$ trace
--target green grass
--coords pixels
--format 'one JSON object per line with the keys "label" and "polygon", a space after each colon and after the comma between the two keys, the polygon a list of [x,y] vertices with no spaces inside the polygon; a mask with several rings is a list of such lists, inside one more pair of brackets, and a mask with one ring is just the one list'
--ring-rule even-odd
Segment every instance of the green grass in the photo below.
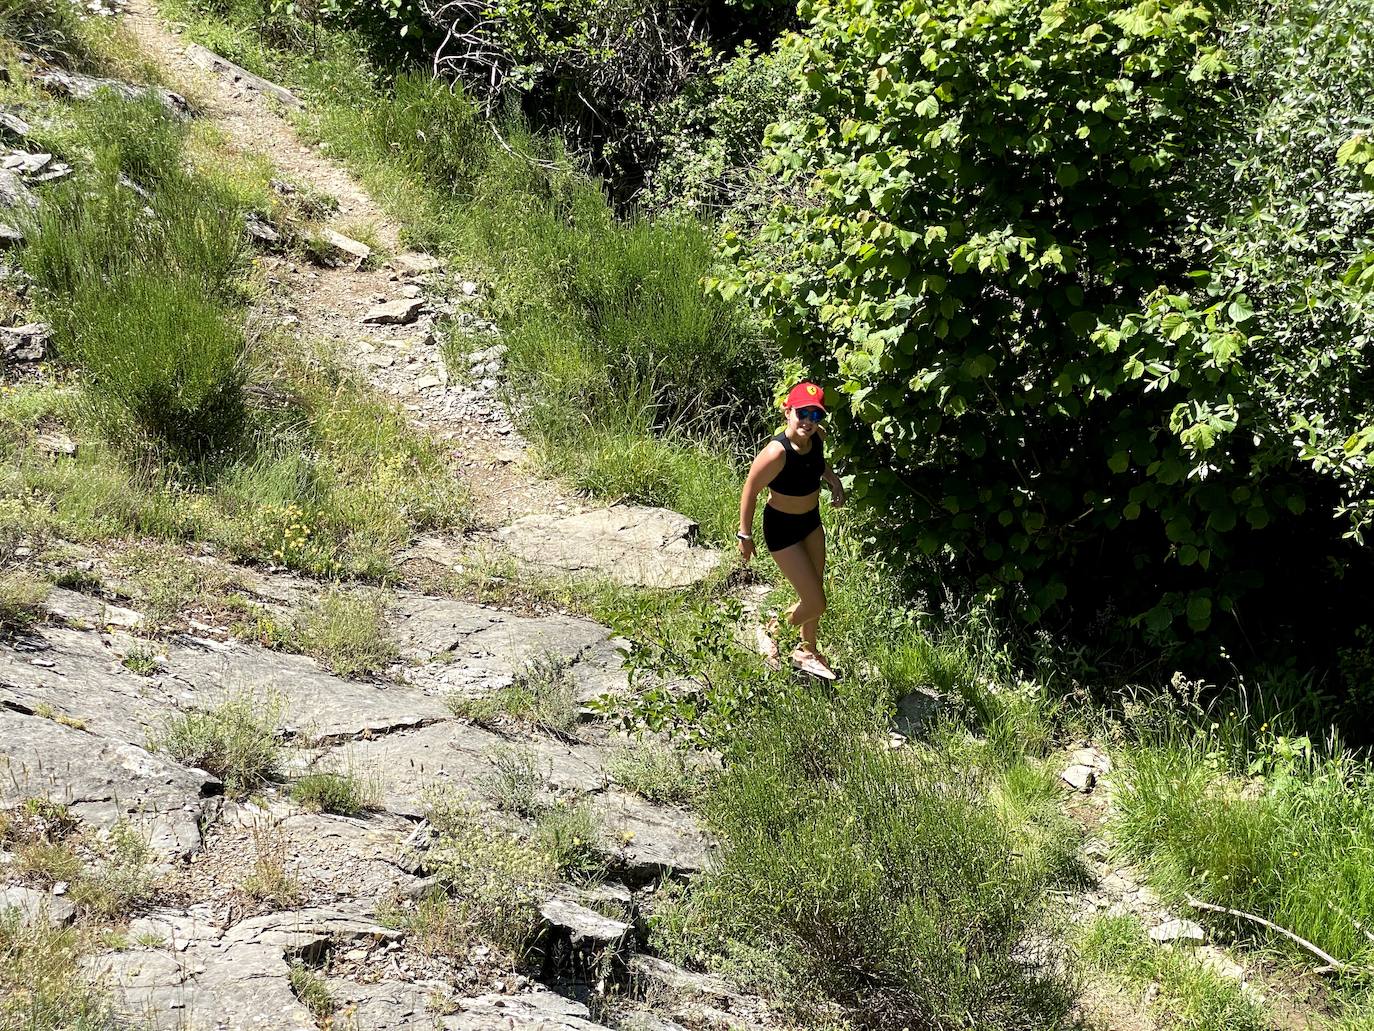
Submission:
{"label": "green grass", "polygon": [[[1374,945],[1360,928],[1374,926],[1374,788],[1374,775],[1365,764],[1346,754],[1323,754],[1308,742],[1260,728],[1249,748],[1243,747],[1250,732],[1238,715],[1191,734],[1181,730],[1151,737],[1122,753],[1113,829],[1126,854],[1144,863],[1165,893],[1176,899],[1190,893],[1206,901],[1262,916],[1320,946],[1340,960],[1364,967],[1374,960]],[[1220,930],[1304,957],[1295,946],[1254,926],[1222,916],[1213,921]]]}
{"label": "green grass", "polygon": [[[186,460],[200,460],[233,444],[243,425],[247,349],[236,287],[247,257],[237,212],[206,193],[207,183],[188,173],[183,164],[185,128],[152,98],[133,102],[105,94],[74,108],[72,131],[91,151],[91,171],[47,195],[29,232],[32,241],[20,258],[39,288],[39,313],[52,323],[61,355],[84,371],[83,392],[93,417],[110,440],[137,453],[142,446]],[[130,180],[143,186],[146,197],[124,184]]]}
{"label": "green grass", "polygon": [[240,890],[250,899],[268,904],[279,910],[299,905],[306,895],[289,864],[289,842],[276,823],[264,817],[253,824],[252,831],[254,850],[253,866],[241,883]]}
{"label": "green grass", "polygon": [[567,733],[575,727],[578,717],[575,682],[571,675],[569,661],[558,656],[550,654],[538,657],[516,672],[510,685],[483,697],[448,696],[447,703],[455,715],[481,723],[490,723],[501,717],[560,733]]}
{"label": "green grass", "polygon": [[206,771],[224,781],[226,792],[237,798],[245,798],[252,791],[270,782],[280,774],[281,752],[278,736],[283,708],[279,700],[243,693],[226,699],[207,710],[191,710],[168,718],[154,745],[177,761]]}
{"label": "green grass", "polygon": [[76,7],[70,0],[0,0],[0,37],[10,40],[30,51],[51,59],[69,60],[84,51],[81,26]]}
{"label": "green grass", "polygon": [[351,678],[374,677],[384,672],[399,656],[386,624],[386,596],[378,592],[350,592],[334,589],[328,591],[302,614],[297,628],[300,648],[338,676]]}
{"label": "green grass", "polygon": [[0,913],[0,1026],[35,1031],[104,1031],[113,1024],[113,1010],[103,991],[83,977],[82,960],[95,950],[96,943],[83,928],[58,929],[40,921],[29,927],[21,926],[17,912]]}
{"label": "green grass", "polygon": [[[1135,992],[1170,1031],[1266,1031],[1273,1026],[1259,1004],[1242,990],[1240,983],[1210,970],[1185,949],[1168,949],[1151,942],[1139,920],[1133,916],[1099,917],[1085,928],[1077,944],[1084,964]],[[1146,989],[1157,987],[1157,994],[1147,1002]]]}
{"label": "green grass", "polygon": [[307,773],[296,780],[291,787],[291,797],[305,809],[316,812],[324,812],[356,817],[379,808],[379,784],[351,772]]}

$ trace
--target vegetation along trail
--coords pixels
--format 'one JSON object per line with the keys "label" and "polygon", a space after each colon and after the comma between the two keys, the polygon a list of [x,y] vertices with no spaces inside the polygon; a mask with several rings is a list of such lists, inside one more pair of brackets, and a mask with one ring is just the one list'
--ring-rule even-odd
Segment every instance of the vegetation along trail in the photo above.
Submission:
{"label": "vegetation along trail", "polygon": [[[1359,1031],[1374,1027],[1374,785],[1363,728],[1374,640],[1359,601],[1366,572],[1374,233],[1373,43],[1366,0],[1187,3],[555,0],[433,4],[419,0],[0,0],[0,1029],[510,1029],[514,1031]],[[774,563],[736,561],[746,466],[787,418],[759,465],[790,452],[798,540],[825,541],[825,571],[769,645],[839,679],[822,682],[758,655],[760,623],[799,599]],[[799,450],[822,417],[828,469]],[[819,476],[844,506],[812,506]]]}

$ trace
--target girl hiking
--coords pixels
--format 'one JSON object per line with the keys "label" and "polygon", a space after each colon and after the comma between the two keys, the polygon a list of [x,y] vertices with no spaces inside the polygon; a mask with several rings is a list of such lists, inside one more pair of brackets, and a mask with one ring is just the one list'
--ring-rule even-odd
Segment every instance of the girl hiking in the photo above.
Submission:
{"label": "girl hiking", "polygon": [[[822,422],[826,416],[823,389],[812,382],[800,382],[790,390],[783,402],[786,428],[766,444],[752,462],[741,494],[739,544],[742,561],[747,563],[756,552],[752,532],[758,494],[766,487],[769,492],[762,519],[764,542],[777,565],[796,591],[799,601],[786,612],[788,622],[799,629],[800,643],[791,655],[792,666],[820,678],[835,680],[828,658],[817,649],[817,628],[827,604],[823,583],[826,557],[825,539],[819,508],[821,482],[830,489],[833,507],[842,507],[846,499],[842,484],[825,460]],[[779,668],[779,619],[776,613],[760,632],[760,648],[770,667]]]}

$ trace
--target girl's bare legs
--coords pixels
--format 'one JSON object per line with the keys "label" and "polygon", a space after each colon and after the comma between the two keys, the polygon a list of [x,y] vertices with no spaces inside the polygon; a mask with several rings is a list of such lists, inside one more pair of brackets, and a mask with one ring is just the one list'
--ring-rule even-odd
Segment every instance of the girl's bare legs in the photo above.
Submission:
{"label": "girl's bare legs", "polygon": [[[818,526],[802,543],[812,563],[818,581],[822,586],[822,612],[827,604],[824,597],[824,578],[826,562],[826,546],[824,529]],[[812,652],[819,656],[828,664],[828,659],[818,650],[817,639],[819,616],[818,614],[808,627],[804,626],[801,632],[802,640]]]}
{"label": "girl's bare legs", "polygon": [[798,594],[798,602],[788,612],[789,623],[799,628],[803,646],[815,653],[817,624],[827,605],[822,578],[812,553],[813,546],[822,550],[820,565],[823,570],[824,531],[816,530],[805,541],[771,554],[776,563]]}

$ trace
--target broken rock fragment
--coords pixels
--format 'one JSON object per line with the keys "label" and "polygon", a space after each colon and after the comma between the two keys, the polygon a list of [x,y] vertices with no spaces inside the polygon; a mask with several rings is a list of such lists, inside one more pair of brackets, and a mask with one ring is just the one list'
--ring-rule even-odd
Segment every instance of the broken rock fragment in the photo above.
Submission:
{"label": "broken rock fragment", "polygon": [[407,325],[413,323],[418,317],[423,307],[423,301],[419,299],[402,299],[375,306],[362,320],[364,325]]}

